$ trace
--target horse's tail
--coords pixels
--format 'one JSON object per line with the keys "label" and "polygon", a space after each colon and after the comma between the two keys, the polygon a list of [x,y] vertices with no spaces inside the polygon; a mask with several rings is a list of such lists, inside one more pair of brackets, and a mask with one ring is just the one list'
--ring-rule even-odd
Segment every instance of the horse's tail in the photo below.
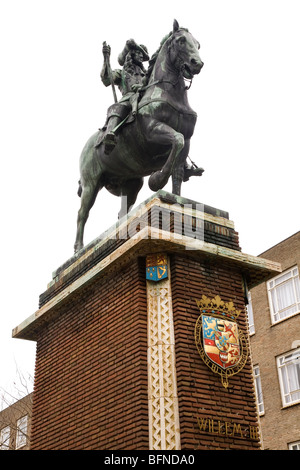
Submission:
{"label": "horse's tail", "polygon": [[77,193],[79,197],[81,197],[82,191],[82,187],[80,179],[78,182],[79,185]]}

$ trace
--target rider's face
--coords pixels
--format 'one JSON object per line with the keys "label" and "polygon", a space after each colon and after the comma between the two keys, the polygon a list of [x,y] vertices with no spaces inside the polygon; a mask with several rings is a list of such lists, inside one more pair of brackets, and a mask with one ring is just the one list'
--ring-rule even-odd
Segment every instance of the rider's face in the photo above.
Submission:
{"label": "rider's face", "polygon": [[133,56],[133,60],[137,63],[142,63],[143,61],[143,56],[142,52],[141,52],[137,50],[135,50]]}

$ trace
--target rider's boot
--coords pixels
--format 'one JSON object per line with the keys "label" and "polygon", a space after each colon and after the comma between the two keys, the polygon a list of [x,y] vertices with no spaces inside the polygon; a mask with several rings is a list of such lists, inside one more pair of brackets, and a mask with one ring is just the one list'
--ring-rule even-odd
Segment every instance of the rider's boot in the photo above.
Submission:
{"label": "rider's boot", "polygon": [[119,123],[120,119],[118,116],[114,116],[109,119],[109,120],[105,134],[102,142],[103,142],[105,154],[110,154],[116,145],[117,141],[116,136],[113,130]]}

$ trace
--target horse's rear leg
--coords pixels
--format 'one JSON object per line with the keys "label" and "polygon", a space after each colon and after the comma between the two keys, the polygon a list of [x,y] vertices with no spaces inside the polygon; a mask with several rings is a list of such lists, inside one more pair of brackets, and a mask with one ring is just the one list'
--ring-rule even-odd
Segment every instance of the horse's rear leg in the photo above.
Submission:
{"label": "horse's rear leg", "polygon": [[139,192],[143,185],[144,178],[136,178],[135,179],[131,179],[126,181],[122,186],[121,199],[121,209],[118,215],[119,219],[128,213],[135,202],[137,198]]}
{"label": "horse's rear leg", "polygon": [[83,242],[84,228],[89,215],[89,212],[92,207],[93,206],[98,192],[101,188],[94,184],[90,184],[82,187],[81,204],[80,208],[78,212],[77,223],[77,230],[75,243],[74,248],[75,253],[79,251],[79,250],[83,248]]}
{"label": "horse's rear leg", "polygon": [[184,176],[184,168],[187,157],[189,152],[190,145],[190,141],[188,138],[185,142],[184,147],[181,151],[179,155],[175,166],[174,167],[172,174],[172,193],[176,195],[181,195],[181,187]]}

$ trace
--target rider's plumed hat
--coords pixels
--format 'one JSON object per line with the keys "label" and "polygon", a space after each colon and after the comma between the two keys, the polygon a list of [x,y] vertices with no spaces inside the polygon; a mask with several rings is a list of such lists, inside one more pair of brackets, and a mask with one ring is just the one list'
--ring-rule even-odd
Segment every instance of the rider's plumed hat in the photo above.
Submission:
{"label": "rider's plumed hat", "polygon": [[143,53],[143,61],[148,61],[149,59],[148,51],[146,47],[147,46],[137,44],[133,39],[129,39],[126,43],[124,48],[122,52],[119,54],[118,59],[119,64],[122,66],[124,65],[127,54],[132,51],[137,50]]}

